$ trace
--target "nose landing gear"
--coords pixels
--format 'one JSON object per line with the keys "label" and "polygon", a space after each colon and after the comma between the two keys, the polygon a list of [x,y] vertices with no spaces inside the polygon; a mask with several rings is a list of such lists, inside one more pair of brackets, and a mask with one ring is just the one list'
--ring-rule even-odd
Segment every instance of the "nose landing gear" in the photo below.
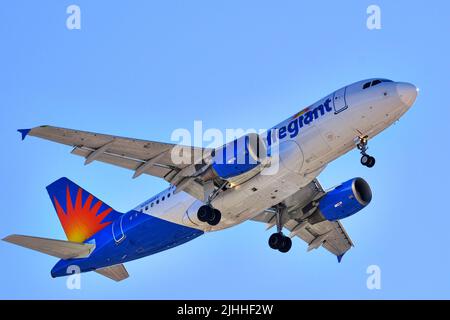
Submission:
{"label": "nose landing gear", "polygon": [[373,167],[375,164],[375,158],[366,154],[363,154],[361,158],[361,164],[369,168]]}
{"label": "nose landing gear", "polygon": [[361,157],[361,164],[369,168],[372,168],[375,164],[375,158],[367,154],[366,152],[368,148],[368,138],[369,137],[366,136],[362,137],[358,137],[356,140],[356,145],[358,149],[359,149],[362,156]]}

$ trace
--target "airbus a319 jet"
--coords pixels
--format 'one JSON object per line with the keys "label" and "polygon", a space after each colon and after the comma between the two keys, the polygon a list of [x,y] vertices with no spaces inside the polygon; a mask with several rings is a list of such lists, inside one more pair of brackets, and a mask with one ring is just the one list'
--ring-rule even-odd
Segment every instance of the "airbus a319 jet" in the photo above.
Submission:
{"label": "airbus a319 jet", "polygon": [[[329,163],[356,147],[361,154],[361,164],[369,168],[375,166],[375,158],[367,153],[369,140],[398,120],[415,102],[418,91],[413,84],[378,78],[360,81],[344,87],[332,93],[261,134],[250,133],[216,148],[202,148],[128,138],[49,126],[18,130],[24,137],[33,136],[72,146],[72,154],[84,157],[86,165],[97,160],[134,171],[133,179],[143,174],[160,177],[170,183],[170,187],[127,212],[118,212],[67,178],[60,178],[46,188],[67,237],[67,241],[11,234],[3,240],[60,258],[50,272],[53,277],[65,276],[73,272],[70,266],[77,266],[80,272],[94,271],[116,281],[129,277],[123,263],[169,249],[194,239],[207,232],[222,230],[249,220],[265,223],[268,228],[277,228],[267,241],[270,248],[285,253],[291,249],[293,236],[307,242],[307,251],[322,247],[337,256],[338,262],[354,244],[339,221],[358,212],[371,202],[372,193],[368,183],[359,177],[348,180],[328,191],[324,190],[316,178]],[[174,154],[188,155],[191,161],[174,161]]]}

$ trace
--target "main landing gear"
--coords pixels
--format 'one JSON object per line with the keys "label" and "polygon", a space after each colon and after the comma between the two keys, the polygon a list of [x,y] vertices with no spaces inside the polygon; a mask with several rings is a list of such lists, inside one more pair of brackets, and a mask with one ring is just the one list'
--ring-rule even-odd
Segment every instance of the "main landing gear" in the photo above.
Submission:
{"label": "main landing gear", "polygon": [[221,220],[221,212],[218,210],[212,207],[211,203],[214,199],[221,191],[225,189],[229,182],[225,181],[220,187],[215,190],[214,182],[210,181],[209,186],[207,189],[208,193],[206,204],[201,206],[198,210],[197,217],[200,222],[206,222],[211,226],[215,226],[219,224]]}
{"label": "main landing gear", "polygon": [[197,213],[197,217],[199,221],[208,223],[209,225],[214,226],[218,224],[220,222],[221,218],[221,213],[219,210],[215,209],[209,205],[204,205],[199,208],[199,209]]}
{"label": "main landing gear", "polygon": [[361,164],[369,168],[372,168],[375,164],[375,158],[367,154],[366,152],[368,148],[368,138],[369,137],[366,136],[362,137],[358,137],[356,146],[360,151],[361,155]]}
{"label": "main landing gear", "polygon": [[280,252],[285,253],[289,251],[292,245],[292,239],[287,236],[286,236],[281,232],[276,232],[278,233],[273,233],[270,237],[268,241],[268,243],[271,248],[275,250],[279,250]]}
{"label": "main landing gear", "polygon": [[276,218],[277,232],[272,234],[269,238],[268,243],[271,249],[277,250],[283,253],[287,252],[291,249],[292,245],[292,241],[290,237],[286,236],[282,233],[282,221],[281,219],[282,215],[286,208],[282,208],[278,207],[277,209],[276,207]]}

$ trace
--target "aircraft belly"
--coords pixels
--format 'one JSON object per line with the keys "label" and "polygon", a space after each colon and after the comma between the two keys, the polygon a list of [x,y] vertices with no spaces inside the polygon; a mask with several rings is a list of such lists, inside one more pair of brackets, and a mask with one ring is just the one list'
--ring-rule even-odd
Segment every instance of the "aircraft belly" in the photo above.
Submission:
{"label": "aircraft belly", "polygon": [[294,173],[300,173],[303,166],[304,158],[303,153],[298,143],[294,140],[289,140],[280,144],[279,149],[279,162],[278,159],[275,159],[275,165],[279,164],[281,166],[287,171]]}
{"label": "aircraft belly", "polygon": [[203,231],[174,223],[155,217],[135,211],[131,211],[125,214],[123,227],[125,236],[121,242],[116,242],[111,235],[112,231],[110,227],[104,229],[94,236],[91,240],[96,242],[96,248],[88,258],[64,260],[60,260],[55,266],[52,271],[52,276],[56,277],[67,275],[67,267],[76,265],[84,272],[137,259],[169,249],[194,239],[203,234]]}
{"label": "aircraft belly", "polygon": [[260,175],[251,180],[251,182],[245,183],[233,189],[223,193],[219,201],[214,201],[213,205],[222,212],[223,223],[215,227],[210,230],[217,230],[227,228],[252,218],[257,214],[264,210],[277,204],[296,192],[310,181],[310,177],[306,178],[300,173],[294,173],[283,166],[283,173],[275,176],[271,175],[266,176]]}
{"label": "aircraft belly", "polygon": [[[297,142],[302,150],[304,158],[304,161],[301,172],[307,174],[315,171],[327,164],[327,158],[332,154],[334,145],[324,137],[325,132],[329,137],[334,139],[336,135],[334,130],[324,122],[319,126],[313,125],[308,127],[302,135],[299,135]],[[323,128],[328,128],[328,130],[324,132]],[[334,141],[337,143],[340,141]]]}
{"label": "aircraft belly", "polygon": [[180,193],[173,194],[172,198],[165,204],[160,207],[156,207],[157,211],[150,212],[151,215],[167,221],[169,221],[177,224],[186,225],[185,221],[183,219],[185,212],[191,207],[194,202],[199,201],[193,197],[189,194],[184,192],[178,192]]}

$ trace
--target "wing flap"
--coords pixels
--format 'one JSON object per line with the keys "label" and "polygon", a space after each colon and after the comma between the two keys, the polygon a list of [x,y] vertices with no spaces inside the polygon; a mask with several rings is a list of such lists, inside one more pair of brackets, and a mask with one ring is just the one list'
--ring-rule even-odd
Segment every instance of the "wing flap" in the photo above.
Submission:
{"label": "wing flap", "polygon": [[[113,153],[109,151],[103,153],[96,158],[96,161],[98,161],[117,166],[131,170],[136,171],[142,165],[146,163],[146,160],[138,159],[125,156],[123,154]],[[173,170],[169,165],[154,164],[156,165],[149,166],[142,172],[150,175],[159,177],[163,178]],[[88,158],[92,151],[84,147],[75,147],[71,153],[85,158]]]}
{"label": "wing flap", "polygon": [[88,257],[92,253],[95,248],[94,244],[79,243],[75,242],[60,240],[29,236],[21,235],[10,235],[3,239],[5,241],[11,243],[33,250],[53,256],[61,259],[84,258]]}
{"label": "wing flap", "polygon": [[[313,225],[306,223],[306,226],[300,229],[296,234],[296,235],[308,244],[308,251],[319,248],[321,246],[337,256],[339,256],[343,254],[351,248],[353,244],[340,223],[341,222],[337,222],[324,221]],[[291,231],[297,223],[295,220],[291,220],[284,226]]]}

